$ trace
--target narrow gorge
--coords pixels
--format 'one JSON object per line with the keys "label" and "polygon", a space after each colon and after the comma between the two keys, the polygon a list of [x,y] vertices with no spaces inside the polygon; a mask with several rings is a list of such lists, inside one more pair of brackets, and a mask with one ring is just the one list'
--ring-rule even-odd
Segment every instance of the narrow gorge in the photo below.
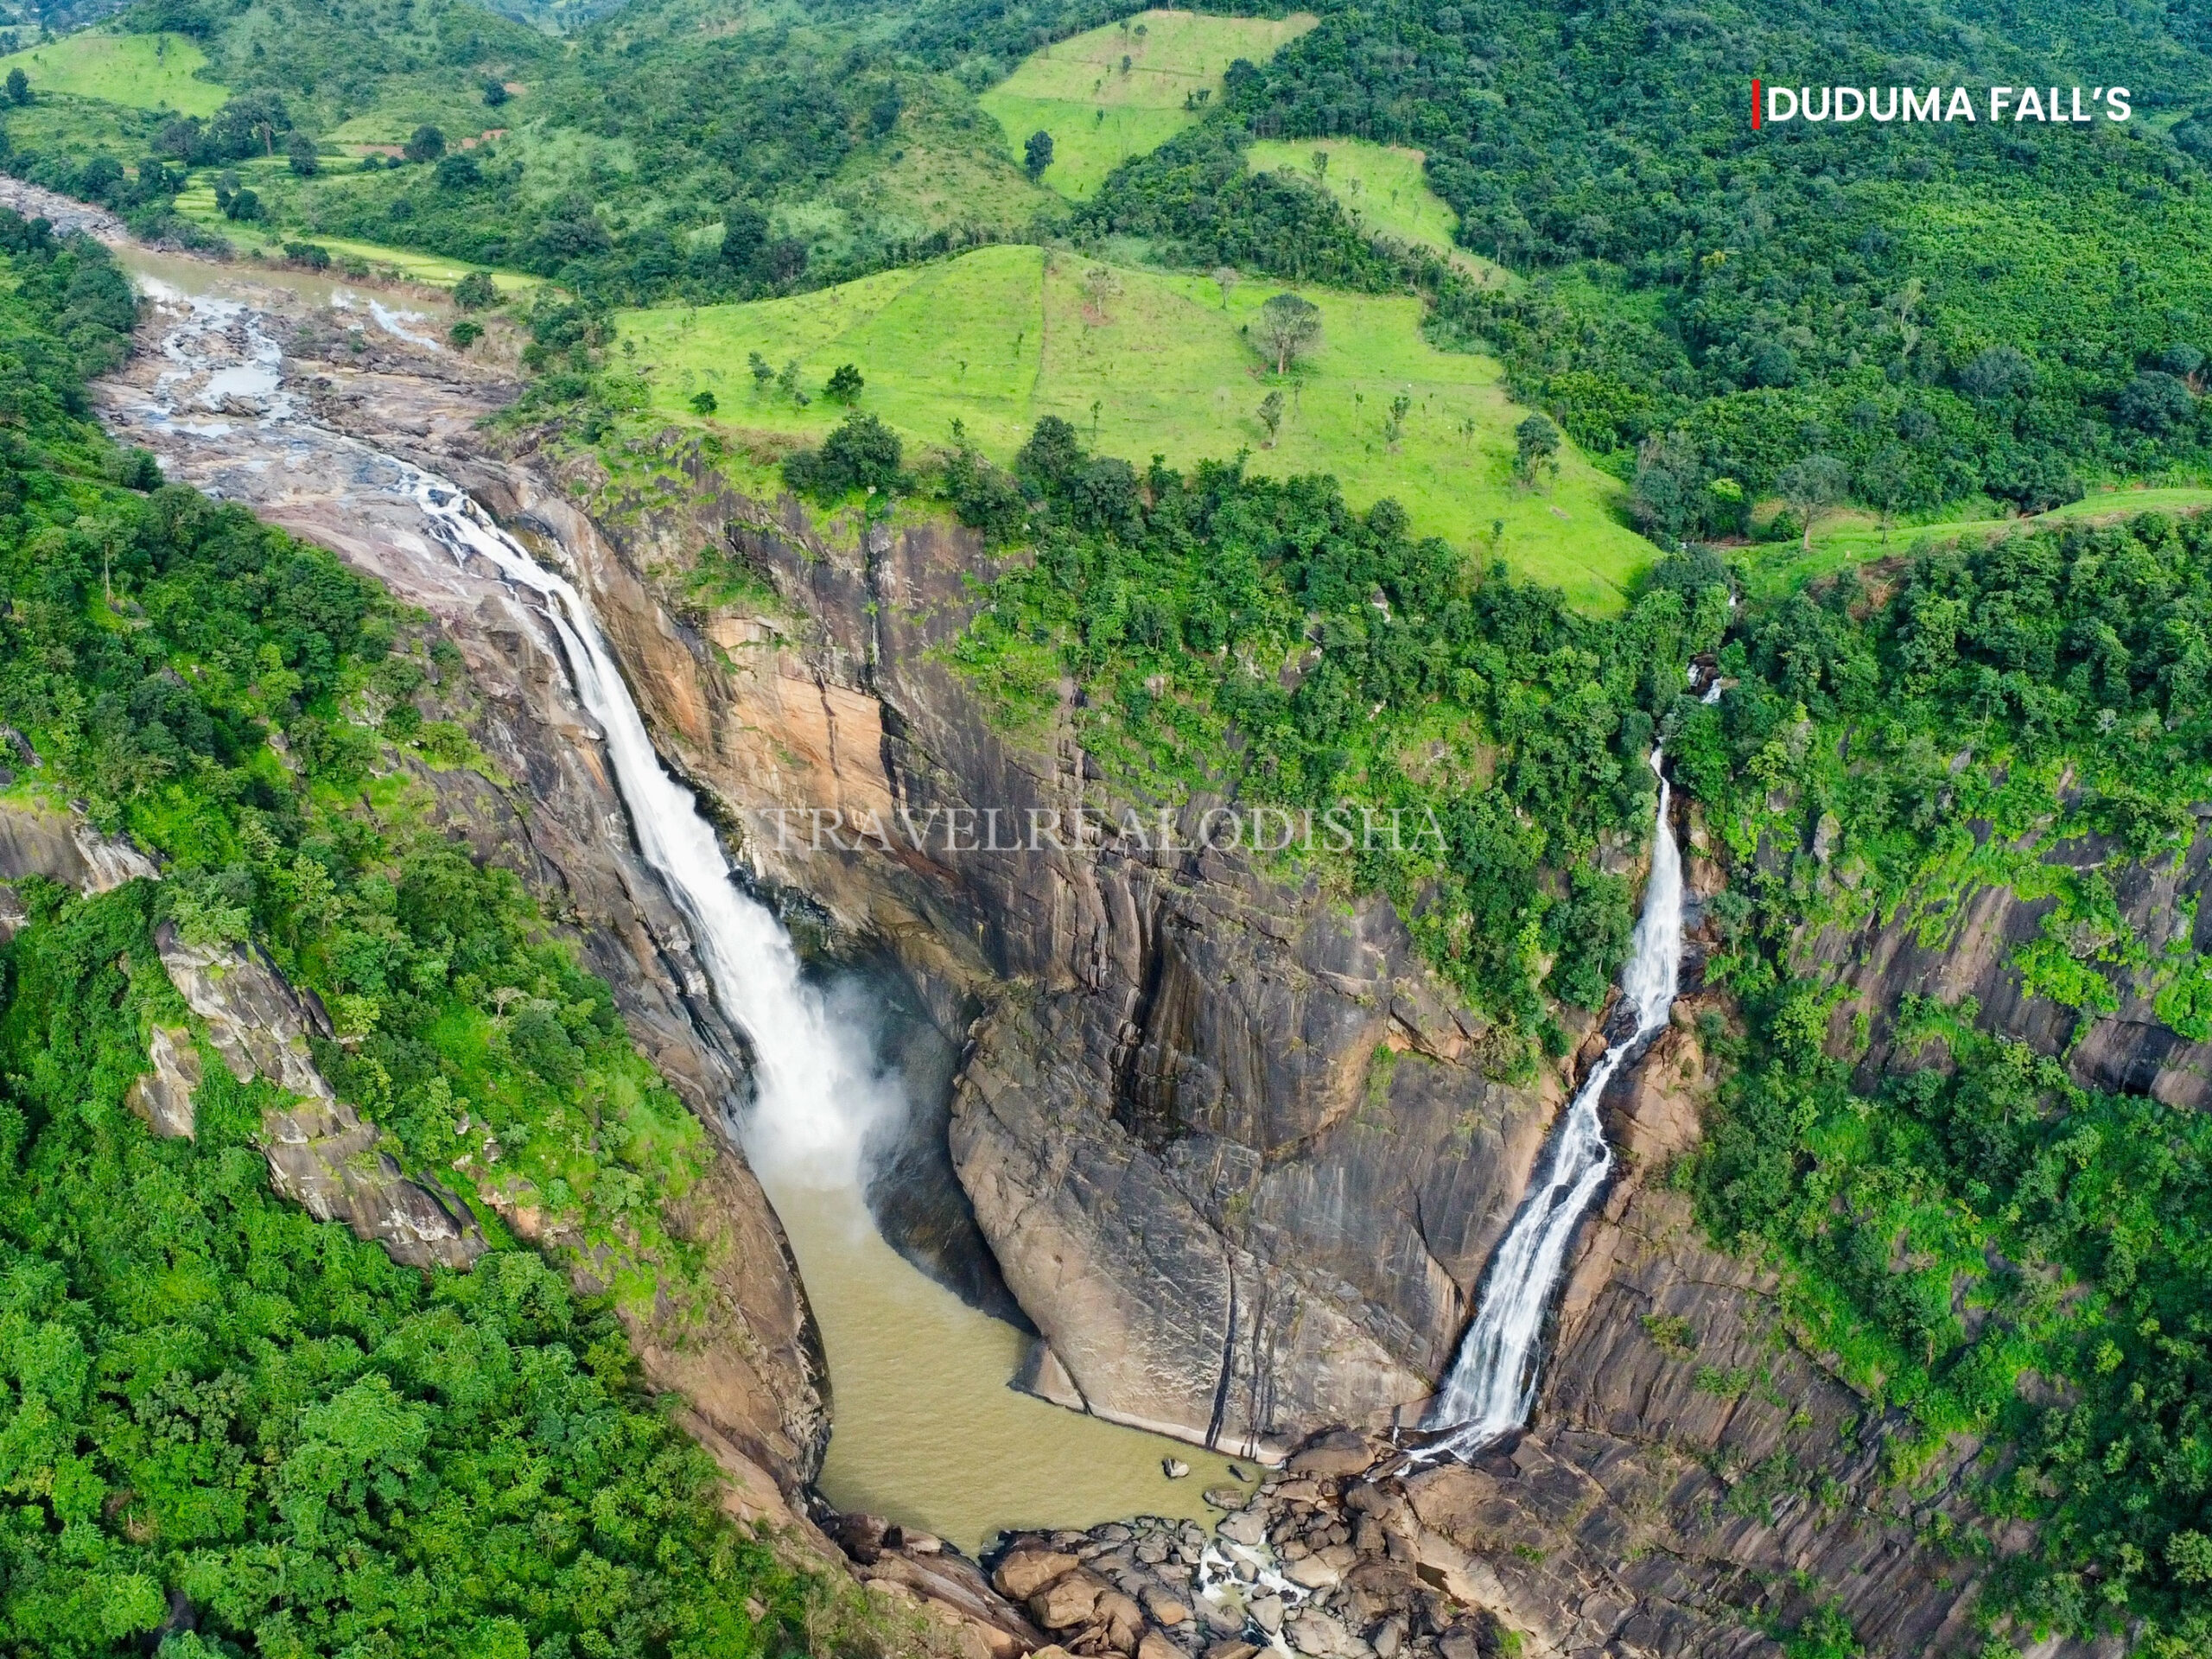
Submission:
{"label": "narrow gorge", "polygon": [[[623,473],[481,427],[518,388],[417,338],[395,301],[125,249],[148,297],[137,358],[95,388],[104,422],[182,480],[324,544],[431,618],[466,664],[466,729],[489,765],[424,770],[445,827],[537,891],[607,981],[639,1046],[720,1141],[696,1230],[720,1252],[725,1303],[712,1334],[636,1332],[645,1369],[731,1479],[734,1508],[957,1615],[996,1659],[1054,1640],[1087,1652],[1395,1659],[1398,1654],[1777,1655],[1808,1618],[1838,1608],[1871,1653],[1973,1653],[1985,1562],[1944,1547],[1974,1503],[1970,1436],[1924,1453],[1897,1407],[1874,1408],[1796,1342],[1782,1274],[1714,1249],[1666,1171],[1697,1144],[1736,1008],[1703,982],[1735,859],[1660,775],[1651,844],[1605,847],[1606,869],[1644,893],[1618,995],[1535,1067],[1497,1066],[1488,1024],[1429,967],[1393,905],[1232,851],[1047,845],[1018,857],[880,828],[996,808],[1014,822],[1173,805],[1116,793],[1064,704],[1036,728],[1010,733],[946,658],[999,556],[968,531],[918,513],[824,517],[736,490],[697,442],[677,438]],[[2034,924],[1993,899],[1932,952],[1896,919],[1804,947],[1849,993],[1827,1014],[1840,1047],[1856,1014],[1888,1043],[1907,998],[1942,991],[2026,1030],[1998,947]],[[2070,1050],[2075,1065],[2192,1100],[2212,1065],[2137,999]],[[2202,837],[2173,873],[2124,880],[2123,906],[2169,931],[2202,881]]]}

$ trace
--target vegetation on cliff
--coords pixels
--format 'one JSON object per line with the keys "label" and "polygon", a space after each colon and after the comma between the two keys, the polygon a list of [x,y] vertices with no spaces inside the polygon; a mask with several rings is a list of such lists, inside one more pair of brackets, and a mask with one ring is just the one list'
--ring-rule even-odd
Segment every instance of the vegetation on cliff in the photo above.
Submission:
{"label": "vegetation on cliff", "polygon": [[[321,552],[183,488],[162,487],[148,456],[115,449],[84,416],[83,378],[119,353],[133,315],[124,278],[96,245],[60,242],[1,213],[0,396],[10,413],[0,481],[0,716],[28,741],[5,755],[21,791],[76,797],[166,856],[168,876],[86,900],[33,883],[0,1005],[0,1651],[30,1656],[124,1654],[160,1637],[165,1654],[747,1655],[798,1647],[818,1589],[719,1514],[714,1467],[643,1395],[616,1311],[624,1298],[691,1294],[690,1265],[658,1214],[704,1166],[703,1133],[629,1046],[605,986],[584,973],[519,886],[420,827],[405,765],[469,763],[468,740],[435,714],[432,677],[455,670],[378,590]],[[417,1272],[272,1195],[255,1138],[272,1084],[238,1085],[207,1051],[194,1141],[156,1141],[123,1104],[154,1025],[187,1022],[149,939],[162,918],[196,943],[251,937],[328,1007],[341,1039],[318,1053],[333,1084],[379,1122],[394,1157],[468,1197],[499,1183],[564,1225],[612,1298],[580,1299],[560,1258],[501,1243],[467,1275]]]}
{"label": "vegetation on cliff", "polygon": [[1803,956],[1818,930],[1879,921],[1942,937],[1975,891],[1994,885],[2050,906],[2009,964],[2027,992],[2072,1011],[2075,1041],[2133,992],[2187,1039],[2206,1038],[2205,966],[2189,938],[2139,938],[2114,891],[2132,866],[2152,870],[2188,855],[2212,786],[2212,524],[2146,516],[2122,527],[2056,531],[1919,556],[1866,583],[1851,575],[1751,613],[1721,652],[1737,687],[1678,726],[1675,764],[1727,852],[1732,887],[1716,912],[1730,940],[1707,971],[1741,999],[1751,1025],[1688,1179],[1717,1236],[1767,1252],[1788,1268],[1799,1335],[1876,1402],[1907,1407],[1936,1443],[1955,1430],[1993,1440],[1986,1506],[2040,1522],[2036,1550],[1999,1566],[1998,1580],[2025,1618],[2072,1630],[2147,1618],[2156,1654],[2196,1652],[2212,1632],[2204,1389],[2212,1353],[2205,1241],[2212,1224],[2212,1129],[2200,1113],[2079,1086],[2059,1055],[1976,1027],[1977,1008],[1908,1000],[1878,1081],[1853,1080],[1866,1033],[1834,1030],[1835,992]]}
{"label": "vegetation on cliff", "polygon": [[[1009,475],[963,451],[944,481],[956,511],[988,534],[1034,539],[950,654],[1012,728],[1035,729],[1075,681],[1077,730],[1130,798],[1179,801],[1198,790],[1300,810],[1347,803],[1435,814],[1438,840],[1320,855],[1319,868],[1395,899],[1430,962],[1497,1023],[1497,1062],[1533,1038],[1558,1047],[1560,1005],[1599,1007],[1625,954],[1634,887],[1595,855],[1645,834],[1653,785],[1643,760],[1658,737],[1732,875],[1713,912],[1724,942],[1708,972],[1741,1003],[1750,1035],[1707,1031],[1731,1076],[1703,1152],[1682,1172],[1716,1237],[1783,1266],[1798,1335],[1873,1402],[1910,1410],[1935,1446],[1954,1430],[1988,1439],[1985,1510],[2037,1521],[2039,1548],[1999,1567],[1990,1611],[2077,1630],[2140,1617],[2177,1655],[2212,1630],[2203,1408],[2208,1135],[2198,1115],[2076,1085],[2059,1059],[1975,1028],[1974,1007],[1907,1007],[1890,1073],[1871,1094],[1852,1084],[1865,1029],[1830,1030],[1836,997],[1803,954],[1822,925],[1948,925],[1976,889],[1997,884],[2051,906],[2011,964],[2029,992],[2076,1012],[2076,1036],[2132,991],[2186,1037],[2212,1034],[2205,966],[2187,940],[2137,938],[2114,899],[2114,861],[2154,866],[2187,853],[2212,790],[2212,524],[2149,516],[1939,548],[1732,611],[1728,571],[1708,553],[1666,559],[1621,619],[1597,621],[1498,570],[1474,573],[1441,542],[1415,540],[1392,503],[1354,514],[1326,479],[1265,480],[1217,462],[1187,474],[1088,454],[1065,423],[1042,421]],[[1710,705],[1687,694],[1682,664],[1709,652],[1728,689]]]}

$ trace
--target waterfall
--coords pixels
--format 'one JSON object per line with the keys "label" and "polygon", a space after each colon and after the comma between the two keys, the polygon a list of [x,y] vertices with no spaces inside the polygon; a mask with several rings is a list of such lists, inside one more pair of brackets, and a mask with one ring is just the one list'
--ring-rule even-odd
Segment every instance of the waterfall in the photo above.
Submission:
{"label": "waterfall", "polygon": [[663,768],[613,656],[579,591],[504,533],[458,487],[417,471],[412,490],[432,530],[460,559],[480,555],[513,582],[545,597],[581,701],[601,728],[639,849],[682,910],[722,1013],[741,1028],[753,1048],[755,1098],[743,1128],[747,1151],[763,1174],[793,1185],[825,1191],[857,1188],[862,1147],[870,1129],[902,1109],[895,1084],[879,1072],[867,1038],[836,1016],[820,989],[806,982],[789,936],[772,913],[738,887],[721,844],[690,791]]}
{"label": "waterfall", "polygon": [[1478,1307],[1443,1390],[1427,1414],[1427,1427],[1452,1432],[1422,1456],[1467,1455],[1524,1422],[1535,1401],[1538,1338],[1574,1230],[1611,1170],[1612,1158],[1599,1114],[1600,1099],[1611,1078],[1667,1024],[1676,990],[1682,942],[1682,884],[1680,853],[1669,821],[1669,790],[1656,748],[1649,759],[1660,782],[1654,843],[1644,902],[1622,980],[1624,1000],[1635,1016],[1634,1028],[1605,1051],[1568,1107],[1527,1197],[1493,1256]]}

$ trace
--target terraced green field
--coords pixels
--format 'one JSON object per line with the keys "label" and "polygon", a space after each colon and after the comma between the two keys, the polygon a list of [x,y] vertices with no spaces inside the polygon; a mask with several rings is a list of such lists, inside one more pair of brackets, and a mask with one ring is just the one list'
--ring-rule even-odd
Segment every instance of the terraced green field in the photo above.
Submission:
{"label": "terraced green field", "polygon": [[182,115],[213,115],[230,96],[226,87],[194,77],[208,61],[198,46],[182,35],[115,35],[86,31],[0,59],[0,78],[20,67],[30,81],[34,93],[50,92],[98,99],[131,108],[175,111]]}
{"label": "terraced green field", "polygon": [[[629,312],[619,318],[622,359],[645,372],[655,416],[697,423],[690,402],[701,391],[715,394],[717,423],[757,433],[818,438],[843,412],[817,395],[832,370],[850,361],[868,381],[861,403],[917,444],[946,444],[956,419],[984,452],[1006,461],[1044,414],[1069,419],[1094,448],[1142,462],[1156,452],[1179,466],[1249,450],[1249,466],[1271,474],[1332,472],[1357,506],[1395,496],[1420,528],[1487,558],[1491,551],[1596,611],[1618,607],[1624,585],[1653,553],[1619,518],[1620,486],[1569,449],[1555,481],[1531,490],[1512,478],[1513,428],[1528,413],[1507,398],[1492,359],[1435,351],[1421,338],[1419,300],[1307,290],[1323,313],[1324,340],[1308,365],[1280,382],[1246,333],[1275,285],[1247,280],[1224,292],[1210,278],[1106,265],[1026,246],[1001,246],[793,298],[744,305]],[[796,359],[808,405],[755,385],[747,361],[754,352],[775,370]],[[1271,448],[1258,410],[1270,390],[1281,391],[1286,407],[1278,442]],[[1395,445],[1385,431],[1394,397],[1408,400]]]}
{"label": "terraced green field", "polygon": [[1198,101],[1219,95],[1222,74],[1236,58],[1263,60],[1318,21],[1311,13],[1294,13],[1281,19],[1216,16],[1155,9],[1048,46],[1024,61],[1007,79],[984,93],[978,101],[1001,124],[1017,159],[1031,133],[1046,130],[1054,140],[1054,159],[1042,180],[1065,196],[1080,200],[1092,195],[1115,166],[1157,147],[1199,118]]}

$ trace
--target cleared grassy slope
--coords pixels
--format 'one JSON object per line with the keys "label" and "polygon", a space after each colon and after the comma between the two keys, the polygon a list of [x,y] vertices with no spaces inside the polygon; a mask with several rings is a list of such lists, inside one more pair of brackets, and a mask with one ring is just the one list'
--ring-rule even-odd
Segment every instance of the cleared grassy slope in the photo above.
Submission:
{"label": "cleared grassy slope", "polygon": [[[1325,138],[1300,141],[1255,141],[1246,149],[1247,164],[1254,172],[1290,173],[1321,183],[1367,232],[1434,251],[1484,285],[1504,287],[1511,279],[1502,267],[1456,245],[1458,214],[1428,187],[1422,150],[1354,139]],[[1326,166],[1316,168],[1316,156],[1326,156]]]}
{"label": "cleared grassy slope", "polygon": [[210,116],[230,95],[223,86],[194,77],[209,60],[198,46],[183,35],[118,35],[88,32],[67,36],[0,59],[0,79],[17,67],[24,71],[35,94],[44,92],[94,99],[130,108],[174,111],[184,115]]}
{"label": "cleared grassy slope", "polygon": [[1281,19],[1214,16],[1155,9],[1048,46],[1024,61],[1007,79],[982,95],[979,102],[1001,124],[1017,158],[1029,134],[1044,130],[1054,140],[1054,159],[1043,181],[1068,198],[1080,200],[1094,194],[1108,174],[1122,162],[1153,149],[1198,118],[1194,95],[1219,96],[1223,72],[1238,57],[1262,61],[1318,22],[1311,13],[1294,13]]}
{"label": "cleared grassy slope", "polygon": [[[1493,359],[1435,351],[1420,337],[1418,300],[1308,291],[1324,314],[1324,343],[1306,368],[1279,383],[1244,333],[1275,286],[1245,281],[1224,295],[1211,279],[1114,266],[1008,245],[788,299],[745,305],[624,313],[619,331],[647,378],[655,416],[694,422],[689,402],[701,390],[715,393],[718,423],[759,432],[819,437],[843,415],[817,394],[836,366],[851,361],[868,380],[861,404],[915,442],[944,444],[956,419],[986,453],[1007,461],[1044,414],[1068,418],[1096,448],[1142,462],[1155,452],[1180,466],[1248,448],[1252,468],[1273,474],[1332,472],[1357,506],[1391,495],[1405,505],[1418,528],[1488,557],[1497,522],[1496,551],[1524,574],[1561,586],[1581,606],[1608,610],[1652,550],[1618,519],[1619,486],[1569,451],[1555,483],[1531,491],[1512,480],[1513,426],[1527,414],[1506,397]],[[810,404],[756,391],[747,361],[754,351],[777,369],[796,358]],[[1268,450],[1258,407],[1277,388],[1287,404],[1279,445]],[[1383,433],[1391,399],[1410,400],[1396,448]]]}

